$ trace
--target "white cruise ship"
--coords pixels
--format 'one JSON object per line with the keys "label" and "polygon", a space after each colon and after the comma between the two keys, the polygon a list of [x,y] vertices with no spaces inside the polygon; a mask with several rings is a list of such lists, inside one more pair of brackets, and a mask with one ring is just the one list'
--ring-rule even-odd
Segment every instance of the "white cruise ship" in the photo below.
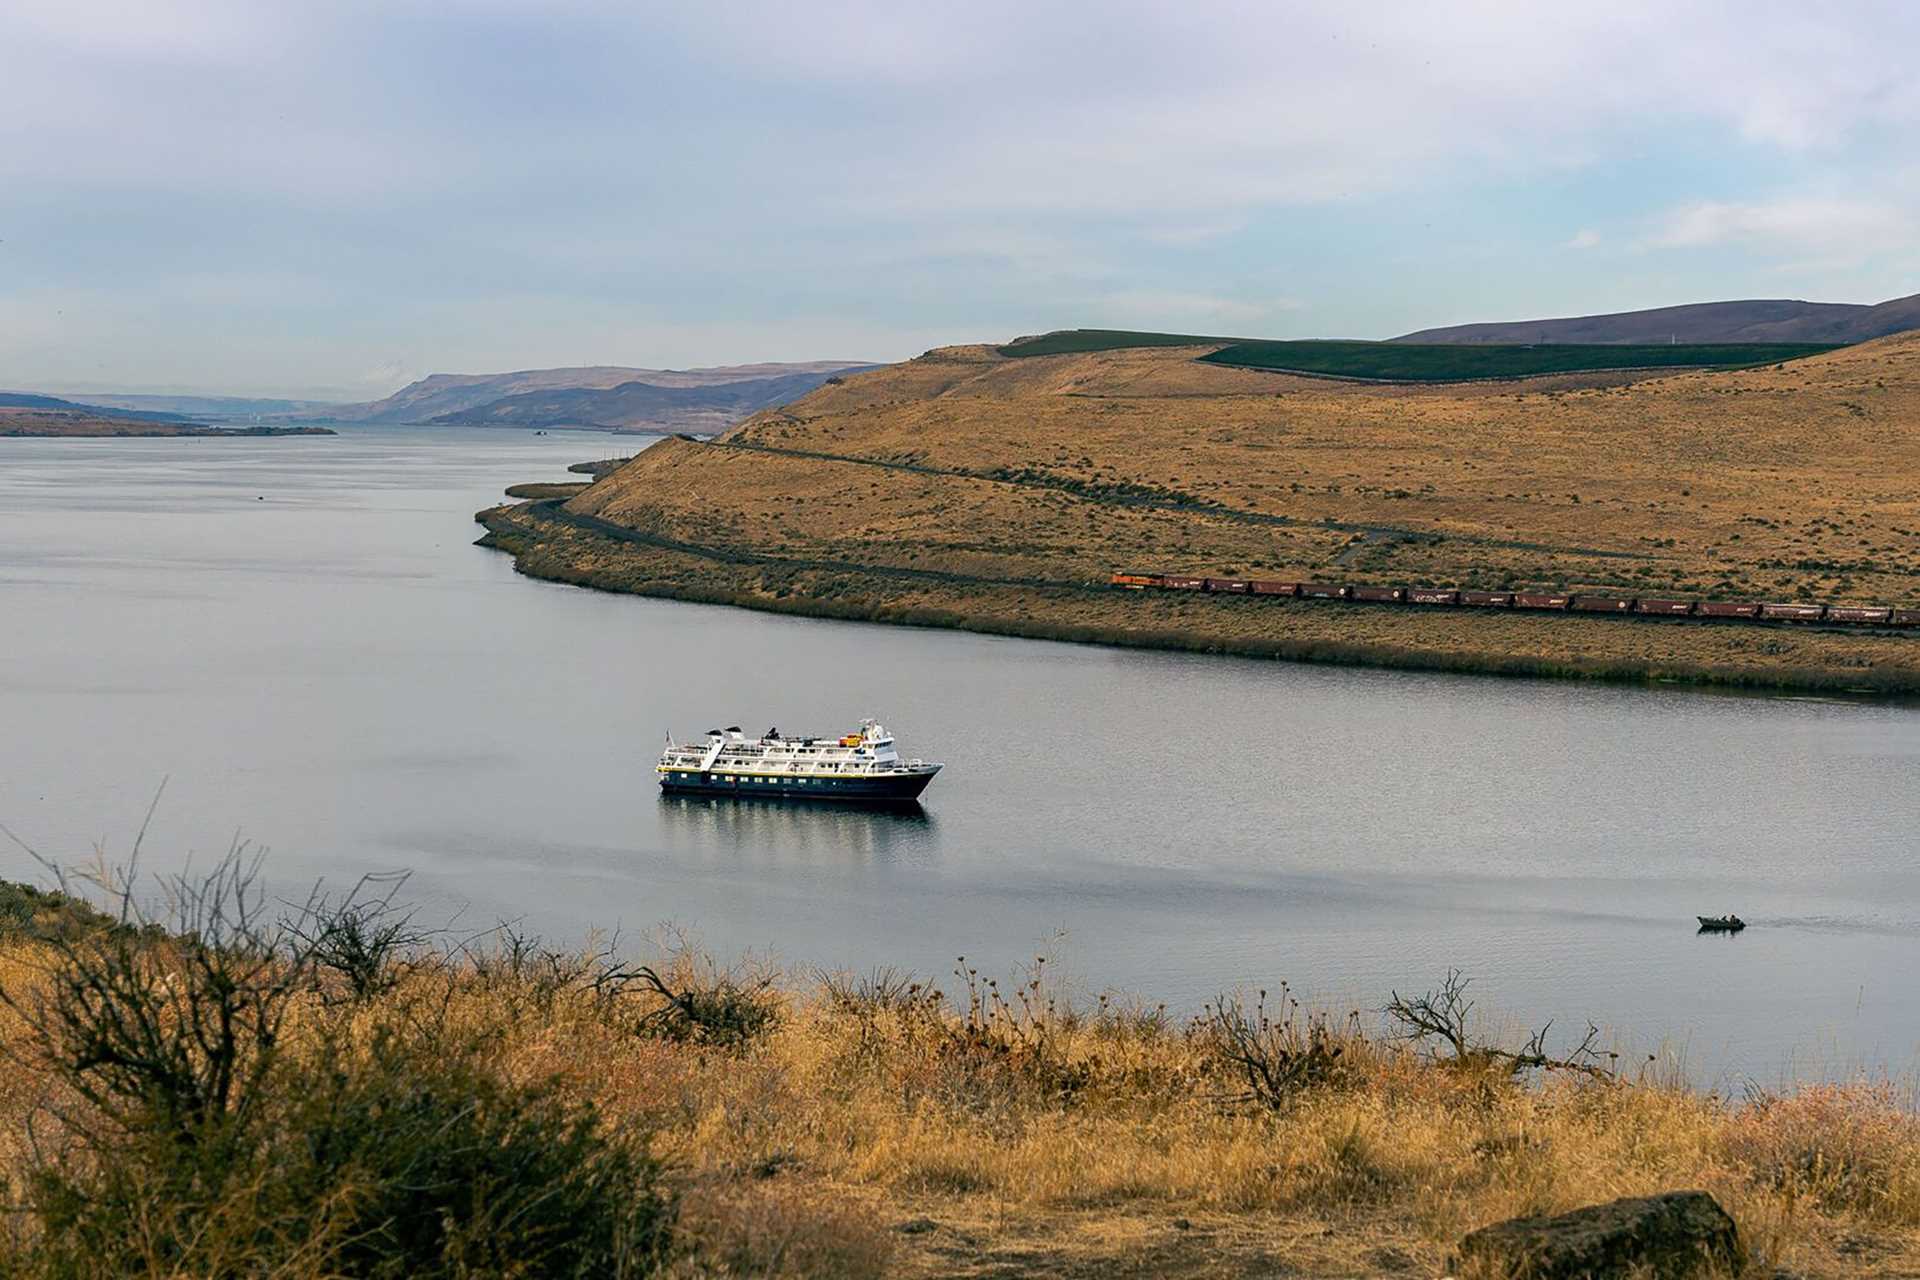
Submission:
{"label": "white cruise ship", "polygon": [[776,727],[757,739],[745,737],[738,726],[708,731],[703,742],[676,744],[670,738],[657,766],[660,784],[666,792],[783,798],[873,801],[908,801],[917,798],[943,766],[938,763],[900,757],[893,736],[875,720],[864,720],[856,732],[836,737],[805,737],[780,734]]}

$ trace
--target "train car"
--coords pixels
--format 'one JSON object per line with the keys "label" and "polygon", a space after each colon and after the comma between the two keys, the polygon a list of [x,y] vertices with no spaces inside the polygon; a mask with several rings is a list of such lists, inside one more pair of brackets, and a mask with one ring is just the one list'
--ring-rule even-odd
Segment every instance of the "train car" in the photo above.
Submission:
{"label": "train car", "polygon": [[1695,615],[1703,617],[1752,619],[1760,616],[1762,606],[1755,602],[1700,601],[1695,605]]}
{"label": "train car", "polygon": [[1586,594],[1573,596],[1568,608],[1574,611],[1608,613],[1629,613],[1633,611],[1636,598],[1613,595],[1598,595]]}
{"label": "train car", "polygon": [[1206,579],[1202,577],[1182,575],[1162,575],[1159,586],[1166,589],[1199,591],[1204,589]]}
{"label": "train car", "polygon": [[1472,590],[1462,590],[1459,594],[1459,603],[1466,606],[1507,608],[1513,606],[1513,593]]}
{"label": "train car", "polygon": [[1203,588],[1208,592],[1217,593],[1246,594],[1251,590],[1249,580],[1207,577]]}
{"label": "train car", "polygon": [[1128,571],[1116,571],[1111,574],[1110,585],[1121,589],[1138,590],[1162,586],[1163,576],[1159,574],[1143,573]]}
{"label": "train car", "polygon": [[1882,624],[1890,622],[1894,611],[1886,607],[1831,605],[1826,609],[1826,620],[1832,622],[1863,624]]}
{"label": "train car", "polygon": [[1902,608],[1895,608],[1890,611],[1891,615],[1889,620],[1892,625],[1899,626],[1920,626],[1920,609]]}
{"label": "train car", "polygon": [[1409,603],[1424,605],[1456,605],[1460,603],[1460,594],[1457,590],[1432,588],[1408,588],[1406,598]]}
{"label": "train car", "polygon": [[1514,607],[1524,609],[1547,610],[1564,610],[1568,608],[1572,597],[1568,594],[1536,592],[1517,592],[1514,596]]}
{"label": "train car", "polygon": [[1821,620],[1825,612],[1825,606],[1813,604],[1775,603],[1761,603],[1759,616],[1764,619],[1808,622]]}
{"label": "train car", "polygon": [[1297,596],[1300,584],[1293,582],[1285,582],[1274,580],[1250,580],[1251,594],[1271,596],[1290,597]]}
{"label": "train car", "polygon": [[1695,609],[1695,602],[1690,600],[1641,598],[1637,603],[1635,612],[1645,615],[1668,616],[1691,616]]}
{"label": "train car", "polygon": [[1403,602],[1407,593],[1401,588],[1370,586],[1353,586],[1351,590],[1351,598],[1357,601],[1395,603]]}
{"label": "train car", "polygon": [[1300,588],[1300,595],[1304,598],[1329,599],[1350,599],[1351,589],[1344,585],[1317,583],[1301,583]]}

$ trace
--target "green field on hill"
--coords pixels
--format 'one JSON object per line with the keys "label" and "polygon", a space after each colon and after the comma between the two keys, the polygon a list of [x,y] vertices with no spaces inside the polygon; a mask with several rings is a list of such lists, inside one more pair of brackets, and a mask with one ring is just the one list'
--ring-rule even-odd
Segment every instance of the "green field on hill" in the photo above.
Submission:
{"label": "green field on hill", "polygon": [[1318,376],[1382,381],[1439,382],[1517,378],[1623,369],[1673,369],[1739,367],[1773,364],[1835,349],[1835,344],[1754,344],[1740,343],[1617,345],[1607,344],[1427,344],[1332,340],[1249,340],[1197,335],[1086,329],[1064,331],[1021,340],[998,349],[1002,355],[1013,357],[1072,354],[1133,348],[1216,345],[1221,349],[1199,358],[1210,363]]}
{"label": "green field on hill", "polygon": [[1836,349],[1830,344],[1527,345],[1423,344],[1323,341],[1258,341],[1231,344],[1200,359],[1220,364],[1323,376],[1385,381],[1434,382],[1516,378],[1622,369],[1743,367],[1778,363]]}

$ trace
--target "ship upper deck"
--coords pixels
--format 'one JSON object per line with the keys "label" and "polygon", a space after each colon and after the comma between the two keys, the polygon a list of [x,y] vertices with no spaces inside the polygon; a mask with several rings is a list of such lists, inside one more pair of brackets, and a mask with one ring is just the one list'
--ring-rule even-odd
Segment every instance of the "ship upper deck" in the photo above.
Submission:
{"label": "ship upper deck", "polygon": [[710,731],[701,743],[668,743],[659,763],[662,770],[706,770],[727,769],[789,773],[868,773],[926,769],[921,760],[903,761],[894,748],[894,739],[878,722],[864,721],[858,731],[840,736],[781,736],[776,727],[760,738],[746,738],[737,727]]}

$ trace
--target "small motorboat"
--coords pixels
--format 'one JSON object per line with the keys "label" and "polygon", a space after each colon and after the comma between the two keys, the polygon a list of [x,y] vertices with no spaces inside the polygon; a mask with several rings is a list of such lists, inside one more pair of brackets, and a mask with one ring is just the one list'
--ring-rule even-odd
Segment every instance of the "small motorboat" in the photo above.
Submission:
{"label": "small motorboat", "polygon": [[1729,914],[1721,917],[1696,917],[1699,923],[1700,932],[1737,932],[1746,928],[1746,924],[1738,915]]}

